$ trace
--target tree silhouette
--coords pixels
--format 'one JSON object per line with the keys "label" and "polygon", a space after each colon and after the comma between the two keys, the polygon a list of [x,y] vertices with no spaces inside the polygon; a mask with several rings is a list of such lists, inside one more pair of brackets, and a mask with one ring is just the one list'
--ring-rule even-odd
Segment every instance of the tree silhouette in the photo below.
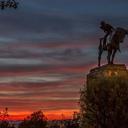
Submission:
{"label": "tree silhouette", "polygon": [[19,128],[45,128],[47,124],[47,120],[42,111],[38,111],[31,114],[31,115],[26,118],[19,124]]}
{"label": "tree silhouette", "polygon": [[126,79],[121,77],[110,77],[112,78],[102,79],[96,82],[95,80],[91,82],[92,83],[84,87],[84,88],[81,92],[80,102],[81,110],[81,124],[82,128],[86,128],[84,127],[91,128],[128,128],[128,84]]}
{"label": "tree silhouette", "polygon": [[8,120],[9,115],[8,112],[8,108],[6,108],[1,112],[0,113],[0,128],[14,128],[14,126],[11,126],[11,125]]}
{"label": "tree silhouette", "polygon": [[3,120],[1,121],[6,120],[7,120],[8,116],[9,118],[8,112],[8,108],[6,108],[1,112],[0,113],[0,120]]}

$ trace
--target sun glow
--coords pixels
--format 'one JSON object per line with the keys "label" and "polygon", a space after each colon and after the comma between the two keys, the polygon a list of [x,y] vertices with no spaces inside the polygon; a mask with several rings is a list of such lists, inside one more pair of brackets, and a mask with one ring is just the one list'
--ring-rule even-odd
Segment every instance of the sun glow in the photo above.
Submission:
{"label": "sun glow", "polygon": [[[67,119],[71,119],[74,112],[78,112],[80,110],[76,109],[71,109],[73,110],[56,110],[44,112],[44,114],[47,118],[49,120],[58,120]],[[22,120],[32,113],[33,112],[10,112],[9,115],[9,120]]]}

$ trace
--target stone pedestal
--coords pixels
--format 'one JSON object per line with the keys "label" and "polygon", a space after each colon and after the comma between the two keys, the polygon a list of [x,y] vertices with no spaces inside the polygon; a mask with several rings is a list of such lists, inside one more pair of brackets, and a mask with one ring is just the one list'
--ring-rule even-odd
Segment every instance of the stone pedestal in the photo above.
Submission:
{"label": "stone pedestal", "polygon": [[112,77],[121,77],[127,79],[128,79],[128,70],[127,70],[125,65],[123,64],[118,64],[108,65],[109,64],[106,65],[92,69],[91,69],[89,74],[87,76],[87,85],[90,83],[88,82],[95,81],[93,80],[98,81],[101,79],[105,79],[104,78],[106,79]]}

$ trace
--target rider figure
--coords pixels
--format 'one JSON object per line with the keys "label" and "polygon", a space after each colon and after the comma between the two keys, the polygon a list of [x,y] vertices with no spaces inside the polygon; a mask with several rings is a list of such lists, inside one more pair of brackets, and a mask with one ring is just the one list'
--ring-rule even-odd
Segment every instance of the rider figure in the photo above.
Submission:
{"label": "rider figure", "polygon": [[100,28],[105,32],[105,36],[103,38],[103,49],[106,50],[107,48],[106,49],[107,38],[109,35],[110,37],[114,29],[111,25],[106,23],[103,21],[101,21],[101,22],[100,26],[101,24]]}

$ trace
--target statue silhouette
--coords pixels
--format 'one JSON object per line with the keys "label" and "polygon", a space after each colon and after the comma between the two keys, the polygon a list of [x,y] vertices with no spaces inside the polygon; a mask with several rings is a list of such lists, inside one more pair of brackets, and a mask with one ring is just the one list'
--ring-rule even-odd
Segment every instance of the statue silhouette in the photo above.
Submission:
{"label": "statue silhouette", "polygon": [[101,21],[101,22],[100,26],[101,24],[100,28],[105,32],[105,36],[101,39],[103,39],[103,49],[106,50],[107,49],[106,45],[108,36],[112,37],[111,36],[111,35],[114,29],[110,24],[105,23],[105,21]]}
{"label": "statue silhouette", "polygon": [[[105,38],[100,38],[100,42],[99,46],[98,50],[99,48],[98,62],[98,66],[100,66],[101,56],[103,52],[103,51],[107,51],[108,53],[107,58],[108,64],[113,64],[114,58],[117,51],[118,49],[120,52],[120,43],[122,43],[123,42],[126,35],[127,33],[128,35],[128,31],[122,28],[119,28],[119,27],[115,29],[110,25],[109,24],[105,24],[105,22],[100,23],[104,26],[101,26],[101,27],[104,31],[106,34],[104,37]],[[107,37],[110,36],[111,36],[110,40],[111,41],[107,43]]]}

